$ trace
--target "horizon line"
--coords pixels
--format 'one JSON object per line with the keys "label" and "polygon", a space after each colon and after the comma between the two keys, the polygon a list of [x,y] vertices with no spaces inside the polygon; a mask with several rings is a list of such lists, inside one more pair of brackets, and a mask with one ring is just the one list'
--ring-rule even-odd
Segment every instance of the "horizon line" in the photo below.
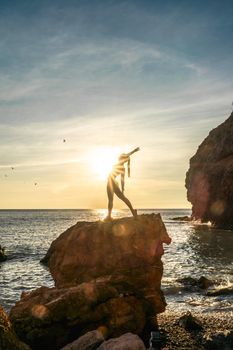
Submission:
{"label": "horizon line", "polygon": [[[8,211],[13,210],[11,211],[20,210],[24,211],[27,210],[67,210],[107,210],[107,208],[0,208],[0,211]],[[173,209],[180,210],[191,210],[191,208],[172,207],[164,207],[158,208],[154,207],[152,208],[137,208],[137,210],[175,210]],[[120,209],[115,209],[112,211],[127,211],[130,209],[124,208]]]}

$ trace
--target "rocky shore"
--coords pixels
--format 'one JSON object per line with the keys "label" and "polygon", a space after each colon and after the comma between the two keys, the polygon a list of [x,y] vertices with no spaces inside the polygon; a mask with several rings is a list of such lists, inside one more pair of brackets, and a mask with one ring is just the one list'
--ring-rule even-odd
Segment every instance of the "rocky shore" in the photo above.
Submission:
{"label": "rocky shore", "polygon": [[[11,310],[9,319],[2,308],[0,318],[0,350],[7,350],[128,350],[149,350],[150,337],[155,349],[166,350],[186,349],[228,350],[233,349],[232,337],[233,331],[232,310],[227,313],[214,312],[202,314],[195,311],[183,313],[167,307],[161,287],[163,268],[161,257],[163,253],[163,243],[169,244],[171,241],[159,214],[140,215],[137,220],[130,218],[123,218],[107,222],[79,222],[60,235],[51,245],[42,262],[48,266],[55,282],[55,288],[42,287],[27,293],[22,293],[21,298]],[[179,282],[184,290],[200,290],[204,293],[226,293],[217,283],[202,276],[200,278],[184,277]],[[227,293],[232,293],[232,289],[227,288]]]}
{"label": "rocky shore", "polygon": [[[167,310],[163,313],[157,315],[157,326],[153,329],[159,331],[159,341],[154,349],[167,350],[233,350],[233,313],[229,312],[228,314],[219,312],[203,313],[194,313],[190,316],[194,318],[194,326],[188,327],[184,320],[188,314],[181,313],[174,310]],[[149,349],[149,343],[150,333],[149,329],[144,334],[144,338],[131,333],[126,333],[118,337],[108,339],[105,326],[86,333],[82,336],[72,342],[65,345],[61,350],[144,350]],[[5,312],[0,307],[0,350],[28,350],[33,349],[19,340],[14,332]],[[195,329],[195,321],[201,326]]]}
{"label": "rocky shore", "polygon": [[165,348],[168,350],[233,350],[233,313],[232,311],[227,314],[219,312],[203,314],[204,313],[193,313],[192,316],[198,323],[200,327],[185,327],[185,322],[180,321],[182,317],[187,316],[181,313],[173,311],[167,311],[159,315],[158,316],[158,324],[162,335],[164,335],[164,339],[161,343],[161,348]]}

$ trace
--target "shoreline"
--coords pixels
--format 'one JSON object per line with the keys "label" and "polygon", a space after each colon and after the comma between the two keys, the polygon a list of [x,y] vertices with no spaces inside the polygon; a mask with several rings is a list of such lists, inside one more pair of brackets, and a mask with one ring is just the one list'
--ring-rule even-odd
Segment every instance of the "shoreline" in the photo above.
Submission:
{"label": "shoreline", "polygon": [[187,330],[178,323],[181,316],[185,316],[185,312],[166,310],[165,312],[157,315],[158,327],[161,333],[165,337],[161,349],[165,348],[167,350],[207,350],[205,349],[214,350],[228,350],[233,349],[233,310],[229,312],[211,312],[203,313],[192,311],[192,316],[200,322],[202,329],[200,330]]}

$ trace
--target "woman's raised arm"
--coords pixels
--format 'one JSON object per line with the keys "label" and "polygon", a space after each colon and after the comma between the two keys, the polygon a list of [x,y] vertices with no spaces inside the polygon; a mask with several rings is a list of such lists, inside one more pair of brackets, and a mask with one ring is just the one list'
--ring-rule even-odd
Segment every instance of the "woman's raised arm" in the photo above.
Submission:
{"label": "woman's raised arm", "polygon": [[130,156],[134,153],[140,150],[140,148],[138,147],[136,148],[132,151],[128,153],[127,152],[127,156]]}

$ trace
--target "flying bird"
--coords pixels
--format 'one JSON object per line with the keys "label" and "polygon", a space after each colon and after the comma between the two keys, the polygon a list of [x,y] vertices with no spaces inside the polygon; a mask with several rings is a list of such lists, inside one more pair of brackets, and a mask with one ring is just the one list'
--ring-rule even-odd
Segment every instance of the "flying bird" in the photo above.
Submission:
{"label": "flying bird", "polygon": [[63,143],[67,142],[66,141],[66,139],[63,139]]}

